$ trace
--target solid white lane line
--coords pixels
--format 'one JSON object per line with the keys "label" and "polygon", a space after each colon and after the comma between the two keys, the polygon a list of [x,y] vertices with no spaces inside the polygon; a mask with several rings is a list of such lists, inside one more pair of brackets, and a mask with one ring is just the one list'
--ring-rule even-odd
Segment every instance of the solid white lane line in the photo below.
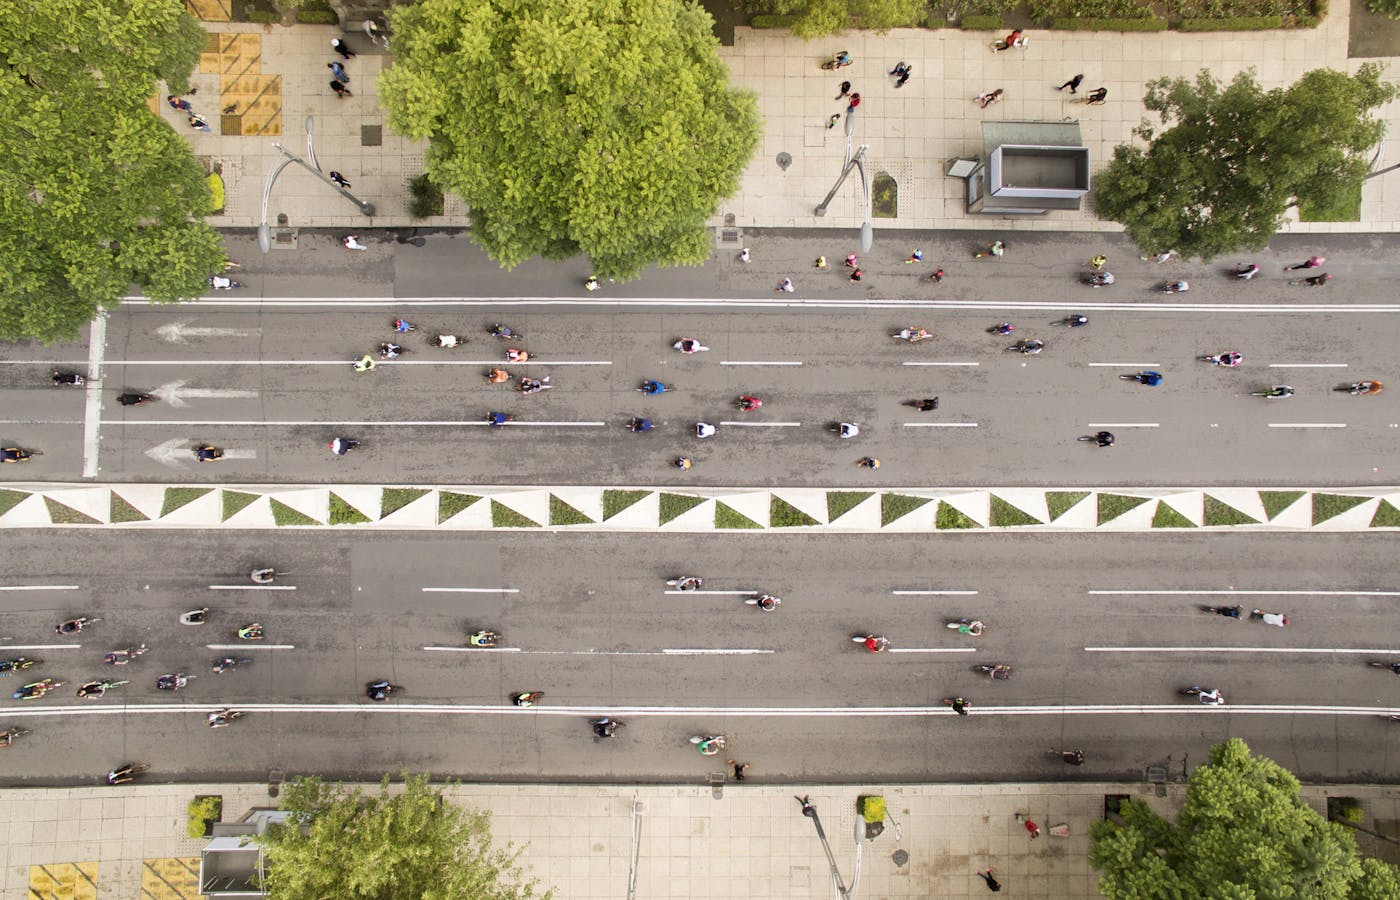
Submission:
{"label": "solid white lane line", "polygon": [[1272,363],[1267,365],[1270,368],[1345,368],[1350,367],[1345,363]]}
{"label": "solid white lane line", "polygon": [[91,323],[89,338],[88,379],[85,392],[82,478],[95,478],[99,471],[99,454],[102,401],[102,368],[104,360],[107,316],[105,312],[95,316]]}
{"label": "solid white lane line", "polygon": [[1235,647],[1084,647],[1085,652],[1122,653],[1272,653],[1365,655],[1378,654],[1395,654],[1400,651],[1395,649],[1337,648],[1303,648]]}
{"label": "solid white lane line", "polygon": [[295,645],[287,644],[266,644],[259,642],[253,643],[221,644],[207,644],[205,649],[216,650],[229,650],[246,651],[261,650],[265,651],[276,650],[290,650],[295,649]]}
{"label": "solid white lane line", "polygon": [[978,591],[972,590],[894,590],[890,592],[896,596],[973,596],[978,594]]}
{"label": "solid white lane line", "polygon": [[[110,360],[105,363],[109,366],[177,366],[182,367],[207,366],[344,366],[348,371],[354,364],[356,360],[315,360],[303,359],[281,360],[251,359],[219,360],[190,359],[186,360]],[[378,361],[375,367],[414,366],[506,366],[519,367],[540,365],[553,367],[582,366],[610,366],[614,364],[609,360],[538,360],[533,358],[525,363],[508,363],[501,356],[480,360],[451,359],[435,360],[409,360],[399,359]]]}
{"label": "solid white lane line", "polygon": [[1237,595],[1242,596],[1375,596],[1400,597],[1400,591],[1332,590],[1265,590],[1205,589],[1195,590],[1187,589],[1157,590],[1153,589],[1133,590],[1110,589],[1087,590],[1088,595],[1136,595],[1191,596],[1202,595],[1225,596]]}
{"label": "solid white lane line", "polygon": [[669,589],[663,592],[667,595],[690,595],[713,596],[748,596],[755,595],[760,592],[755,589],[733,590],[684,590]]}
{"label": "solid white lane line", "polygon": [[1097,428],[1105,428],[1109,427],[1124,428],[1156,428],[1160,427],[1160,423],[1097,423],[1092,422],[1086,423],[1086,427]]}
{"label": "solid white lane line", "polygon": [[424,592],[459,593],[501,593],[518,594],[521,590],[501,587],[423,587],[420,590]]}
{"label": "solid white lane line", "polygon": [[976,653],[976,648],[889,648],[880,652],[897,653],[926,654],[959,653]]}
{"label": "solid white lane line", "polygon": [[1122,363],[1104,362],[1088,363],[1089,367],[1129,368],[1142,369],[1157,369],[1163,366],[1161,363],[1153,362],[1126,362]]}
{"label": "solid white lane line", "polygon": [[719,424],[722,426],[745,427],[777,427],[781,428],[790,427],[799,427],[801,422],[777,422],[743,421],[739,420],[731,421],[721,420]]}
{"label": "solid white lane line", "polygon": [[921,361],[905,361],[900,365],[912,367],[977,367],[981,364],[977,362],[951,362]]}
{"label": "solid white lane line", "polygon": [[769,655],[777,652],[770,649],[743,649],[737,648],[719,649],[697,648],[664,648],[660,651],[662,655],[672,656],[676,655],[685,656],[730,655]]}
{"label": "solid white lane line", "polygon": [[944,423],[930,422],[904,422],[902,426],[913,428],[974,428],[979,427],[979,423],[971,422],[948,422]]}
{"label": "solid white lane line", "polygon": [[1348,426],[1344,423],[1268,423],[1268,427],[1273,428],[1309,428],[1332,429],[1342,429]]}
{"label": "solid white lane line", "polygon": [[82,649],[83,645],[76,644],[24,645],[4,644],[0,646],[0,652],[7,652],[15,650],[32,650],[36,651],[45,650],[62,650],[71,649],[73,650]]}
{"label": "solid white lane line", "polygon": [[800,361],[753,361],[731,360],[722,360],[719,365],[726,366],[737,366],[758,367],[773,366],[796,367],[801,367],[804,363]]}
{"label": "solid white lane line", "polygon": [[260,426],[282,427],[337,426],[369,427],[382,426],[445,427],[600,427],[609,424],[602,421],[513,421],[497,426],[490,426],[483,418],[466,421],[436,421],[432,420],[410,421],[367,420],[359,421],[331,420],[111,420],[107,424],[121,424],[128,428],[138,426],[163,427],[237,427]]}
{"label": "solid white lane line", "polygon": [[240,591],[244,590],[259,591],[294,591],[298,588],[294,586],[274,585],[260,585],[248,584],[246,585],[209,585],[207,589],[214,590],[227,590]]}
{"label": "solid white lane line", "polygon": [[425,646],[421,649],[428,651],[482,653],[521,653],[523,648],[509,647],[485,647],[463,646]]}
{"label": "solid white lane line", "polygon": [[0,592],[37,591],[63,591],[80,589],[80,585],[14,585],[12,586],[0,586]]}

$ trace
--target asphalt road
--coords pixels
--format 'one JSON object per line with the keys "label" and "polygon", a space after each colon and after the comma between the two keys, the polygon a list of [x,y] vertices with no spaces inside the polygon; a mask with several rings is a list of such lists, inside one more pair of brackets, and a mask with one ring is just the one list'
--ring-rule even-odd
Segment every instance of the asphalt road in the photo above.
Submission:
{"label": "asphalt road", "polygon": [[[150,763],[155,779],[264,778],[269,770],[370,778],[403,768],[485,780],[695,781],[733,757],[752,763],[751,778],[803,781],[1133,780],[1157,764],[1178,774],[1225,736],[1239,736],[1309,780],[1391,782],[1400,778],[1400,722],[1400,679],[1365,662],[1397,659],[1393,541],[1386,536],[1199,535],[798,537],[551,535],[148,534],[59,531],[9,535],[0,567],[0,598],[8,655],[40,656],[46,662],[24,675],[60,677],[66,686],[40,701],[0,700],[0,725],[33,729],[4,754],[4,784],[62,784],[91,779],[125,759]],[[151,650],[116,675],[133,681],[92,702],[72,697],[78,683],[116,673],[101,662],[104,652],[144,641]],[[1285,629],[1201,614],[1195,605],[1229,602],[1288,612],[1294,623]],[[1192,682],[1223,689],[1230,705],[1209,710],[1175,692]],[[364,683],[382,676],[404,686],[404,695],[378,705],[363,698]],[[706,761],[686,741],[690,735],[727,735],[728,752]],[[52,625],[75,614],[103,618],[75,639],[56,639]],[[272,590],[253,590],[245,572],[263,563],[289,572]],[[226,704],[250,713],[230,729],[208,730],[204,714]],[[593,739],[587,720],[605,712],[627,723],[611,742]],[[976,640],[949,632],[944,623],[966,614],[985,620],[988,632]],[[503,633],[500,649],[464,650],[466,633],[482,626]],[[178,695],[155,690],[155,677],[176,670],[199,675]],[[705,593],[668,593],[663,579],[689,573],[705,577]],[[873,656],[848,639],[870,630],[890,637],[891,651]],[[222,654],[255,659],[247,669],[215,676],[207,666]],[[1048,757],[1055,747],[1082,747],[1090,762],[1075,770]],[[779,610],[765,614],[741,602],[756,589],[783,597]],[[980,663],[1010,663],[1014,678],[996,684],[969,669]],[[515,710],[507,697],[519,689],[547,692],[537,710]],[[266,625],[265,643],[239,645],[234,631],[253,619]],[[212,607],[206,626],[181,626],[177,614],[196,605]],[[958,719],[941,704],[951,694],[971,699],[972,715]]]}

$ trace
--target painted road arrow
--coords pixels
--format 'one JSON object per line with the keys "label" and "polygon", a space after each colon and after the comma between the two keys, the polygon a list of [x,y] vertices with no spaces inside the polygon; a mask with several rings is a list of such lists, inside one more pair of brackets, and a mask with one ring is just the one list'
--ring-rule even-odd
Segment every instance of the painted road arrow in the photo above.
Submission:
{"label": "painted road arrow", "polygon": [[173,322],[157,328],[156,332],[159,337],[170,343],[185,343],[188,339],[195,338],[224,337],[246,337],[254,332],[241,329],[190,326],[187,322]]}
{"label": "painted road arrow", "polygon": [[163,385],[151,392],[173,407],[179,408],[189,406],[187,399],[234,399],[257,398],[258,391],[238,390],[185,388],[186,381],[175,381]]}
{"label": "painted road arrow", "polygon": [[[146,452],[147,456],[164,465],[172,467],[183,467],[183,463],[194,460],[195,441],[184,438],[175,438],[150,448]],[[256,451],[247,450],[225,449],[224,459],[256,459]]]}

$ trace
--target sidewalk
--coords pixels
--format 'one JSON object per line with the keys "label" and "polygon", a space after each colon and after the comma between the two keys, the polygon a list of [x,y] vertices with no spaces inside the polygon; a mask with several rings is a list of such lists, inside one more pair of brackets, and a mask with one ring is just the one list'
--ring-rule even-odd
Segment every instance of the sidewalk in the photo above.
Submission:
{"label": "sidewalk", "polygon": [[[948,161],[980,151],[982,120],[1078,119],[1096,173],[1146,114],[1141,102],[1146,81],[1165,76],[1193,77],[1205,67],[1223,82],[1252,66],[1266,89],[1290,84],[1306,71],[1324,66],[1353,73],[1365,60],[1348,58],[1348,4],[1338,2],[1315,30],[1206,33],[1080,33],[1031,30],[1027,49],[994,54],[989,45],[1000,33],[902,29],[883,35],[858,31],[816,42],[801,41],[785,30],[736,29],[735,46],[720,48],[735,84],[756,91],[765,134],[735,196],[725,201],[710,224],[717,228],[856,228],[860,223],[858,182],[850,179],[823,219],[811,214],[838,174],[846,148],[842,126],[827,130],[826,119],[846,106],[834,99],[839,81],[850,80],[861,96],[852,145],[869,144],[870,173],[888,172],[899,184],[899,217],[875,220],[876,229],[981,229],[1055,231],[1119,231],[1117,224],[1095,220],[1091,202],[1081,212],[1015,219],[966,215],[963,180],[943,176]],[[284,171],[273,190],[269,219],[285,212],[292,228],[464,227],[468,222],[461,201],[448,197],[444,216],[412,221],[407,215],[408,180],[421,173],[424,147],[391,134],[379,105],[375,80],[392,60],[357,31],[345,35],[337,27],[204,22],[212,38],[196,77],[195,108],[217,126],[212,134],[193,131],[164,102],[156,108],[190,140],[198,156],[222,166],[228,200],[224,214],[210,218],[217,227],[257,226],[265,177],[280,158],[273,142],[304,154],[304,118],[311,115],[322,169],[340,171],[353,183],[353,192],[378,206],[372,219],[295,165]],[[1366,182],[1360,223],[1292,223],[1283,230],[1298,233],[1362,233],[1400,231],[1400,176]],[[330,38],[342,36],[359,55],[346,63],[354,97],[338,98],[329,89]],[[1081,92],[1103,85],[1110,91],[1107,105],[1087,108],[1052,89],[1081,71],[1086,76]],[[838,74],[818,69],[838,46],[852,52],[856,63]],[[899,60],[913,65],[913,78],[899,91],[886,73]],[[1003,101],[982,111],[971,98],[999,86],[1007,92]],[[1400,133],[1400,102],[1380,111],[1392,134]],[[236,103],[236,113],[219,121],[219,112]],[[793,159],[786,169],[776,163],[783,152]],[[1383,151],[1375,167],[1393,163]]]}
{"label": "sidewalk", "polygon": [[823,489],[819,488],[636,488],[592,486],[488,486],[404,487],[388,485],[230,485],[0,483],[0,528],[109,525],[126,529],[261,529],[288,527],[463,531],[546,528],[579,531],[898,533],[980,530],[998,532],[1132,532],[1191,529],[1347,533],[1400,528],[1400,487],[1311,488],[1158,488],[1070,489],[1018,487],[998,488]]}

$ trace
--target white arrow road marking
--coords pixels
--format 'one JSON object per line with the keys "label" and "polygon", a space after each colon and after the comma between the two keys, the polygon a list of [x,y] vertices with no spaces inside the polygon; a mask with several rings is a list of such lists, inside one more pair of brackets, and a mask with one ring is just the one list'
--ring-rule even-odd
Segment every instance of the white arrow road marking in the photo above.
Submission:
{"label": "white arrow road marking", "polygon": [[230,337],[247,337],[255,332],[242,329],[191,326],[186,322],[172,322],[156,329],[156,334],[162,339],[170,343],[184,343],[191,338]]}
{"label": "white arrow road marking", "polygon": [[180,408],[189,405],[186,398],[197,399],[240,399],[257,398],[258,391],[239,390],[185,388],[186,381],[174,381],[161,386],[152,393],[173,407]]}
{"label": "white arrow road marking", "polygon": [[[186,438],[174,438],[148,449],[146,455],[162,464],[173,467],[183,467],[184,463],[194,459],[194,442]],[[251,450],[225,449],[224,459],[256,459],[256,451]]]}

